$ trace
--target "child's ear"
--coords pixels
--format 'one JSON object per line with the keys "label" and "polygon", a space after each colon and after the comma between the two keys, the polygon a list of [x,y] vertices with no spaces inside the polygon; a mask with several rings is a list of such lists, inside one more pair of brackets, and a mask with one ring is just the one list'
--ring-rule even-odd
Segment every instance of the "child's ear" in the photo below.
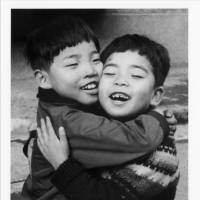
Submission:
{"label": "child's ear", "polygon": [[38,84],[41,88],[48,89],[52,88],[51,85],[49,78],[49,76],[47,72],[46,71],[37,69],[37,70],[34,71],[34,73],[36,80]]}
{"label": "child's ear", "polygon": [[150,105],[154,107],[159,105],[163,97],[164,93],[164,88],[161,86],[160,86],[156,88],[155,87],[154,91],[150,104]]}

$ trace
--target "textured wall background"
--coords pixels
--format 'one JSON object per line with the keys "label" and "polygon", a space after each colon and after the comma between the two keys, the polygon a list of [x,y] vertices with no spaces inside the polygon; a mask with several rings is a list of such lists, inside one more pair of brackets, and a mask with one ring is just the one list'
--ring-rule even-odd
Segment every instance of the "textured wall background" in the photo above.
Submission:
{"label": "textured wall background", "polygon": [[138,33],[147,35],[161,43],[167,47],[170,53],[171,58],[173,62],[187,62],[188,58],[187,56],[188,52],[188,14],[187,9],[117,9],[113,10],[107,9],[85,10],[76,10],[78,9],[70,10],[63,9],[61,10],[46,10],[42,9],[38,10],[30,9],[16,9],[12,11],[12,42],[20,41],[24,41],[25,35],[36,27],[44,24],[58,16],[64,14],[72,14],[77,15],[83,18],[93,29],[99,38],[103,47],[115,37],[119,36],[123,34],[132,33]]}

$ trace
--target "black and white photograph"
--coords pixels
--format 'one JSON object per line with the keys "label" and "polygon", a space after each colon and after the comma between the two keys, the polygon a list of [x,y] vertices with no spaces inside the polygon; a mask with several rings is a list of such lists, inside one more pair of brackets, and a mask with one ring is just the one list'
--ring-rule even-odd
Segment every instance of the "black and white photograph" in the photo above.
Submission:
{"label": "black and white photograph", "polygon": [[188,117],[188,62],[189,9],[185,7],[177,8],[164,7],[156,8],[152,7],[148,8],[78,8],[10,8],[10,67],[10,98],[10,164],[9,195],[11,200],[142,200],[188,200]]}

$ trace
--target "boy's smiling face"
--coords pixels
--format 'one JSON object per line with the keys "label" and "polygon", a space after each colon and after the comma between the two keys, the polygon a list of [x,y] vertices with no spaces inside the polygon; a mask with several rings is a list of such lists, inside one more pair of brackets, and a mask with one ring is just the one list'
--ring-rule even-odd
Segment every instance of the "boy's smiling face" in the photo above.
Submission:
{"label": "boy's smiling face", "polygon": [[126,51],[124,52],[117,52],[110,55],[107,59],[104,65],[104,69],[102,75],[99,86],[99,100],[102,106],[108,114],[112,116],[118,118],[132,116],[136,116],[140,114],[146,110],[151,104],[155,106],[160,100],[157,95],[157,90],[154,86],[155,82],[154,75],[152,71],[152,67],[150,63],[146,57],[139,55],[137,51]]}
{"label": "boy's smiling face", "polygon": [[102,64],[100,60],[100,57],[93,42],[86,42],[84,41],[73,47],[67,47],[62,51],[60,52],[58,56],[54,57],[53,63],[52,63],[48,72],[48,80],[50,87],[54,89],[61,96],[73,99],[83,104],[90,104],[95,103],[98,99],[98,85],[100,76],[102,72]]}

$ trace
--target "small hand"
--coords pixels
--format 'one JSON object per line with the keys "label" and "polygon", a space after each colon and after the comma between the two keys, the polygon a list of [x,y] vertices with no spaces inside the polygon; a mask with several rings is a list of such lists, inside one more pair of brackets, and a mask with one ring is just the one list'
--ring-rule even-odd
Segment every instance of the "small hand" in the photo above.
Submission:
{"label": "small hand", "polygon": [[31,175],[32,167],[31,169],[32,156],[33,148],[34,138],[33,138],[29,141],[27,153],[29,168],[29,169]]}
{"label": "small hand", "polygon": [[62,127],[59,128],[59,140],[55,133],[54,128],[53,128],[49,118],[47,116],[46,118],[46,124],[44,120],[45,119],[41,119],[41,128],[37,128],[38,137],[37,139],[37,143],[40,150],[46,159],[51,163],[55,170],[56,169],[60,166],[58,165],[62,164],[65,160],[67,160],[69,156],[69,147],[65,132],[64,128]]}
{"label": "small hand", "polygon": [[170,135],[174,135],[174,134],[176,130],[177,121],[173,113],[173,111],[168,109],[163,111],[163,109],[159,107],[157,107],[153,109],[155,111],[159,113],[164,116],[168,123],[170,130]]}
{"label": "small hand", "polygon": [[174,114],[173,115],[173,111],[169,110],[165,110],[164,112],[164,116],[168,123],[170,130],[170,134],[173,135],[174,135],[174,134],[176,130],[177,121]]}

